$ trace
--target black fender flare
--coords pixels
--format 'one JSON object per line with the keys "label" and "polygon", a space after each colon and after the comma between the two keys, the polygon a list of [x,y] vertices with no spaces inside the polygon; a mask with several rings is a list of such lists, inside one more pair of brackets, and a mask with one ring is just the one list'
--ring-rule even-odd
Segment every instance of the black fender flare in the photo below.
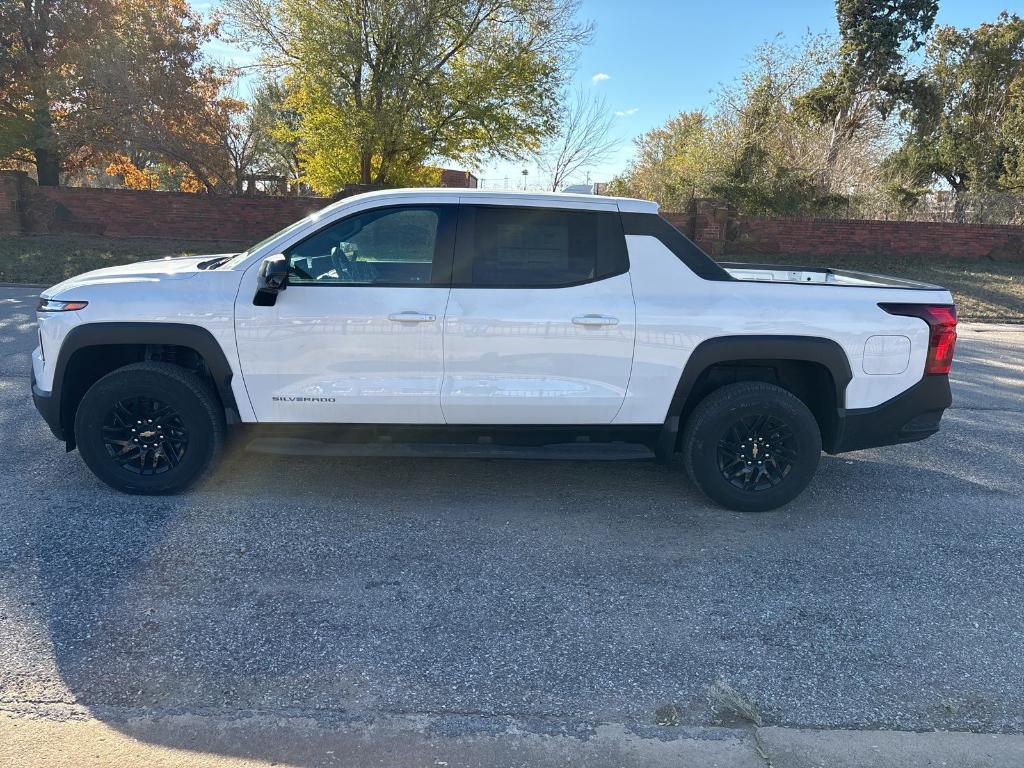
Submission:
{"label": "black fender flare", "polygon": [[201,355],[212,376],[216,390],[224,406],[237,412],[237,407],[231,387],[233,371],[221,346],[209,330],[197,325],[174,323],[119,322],[84,323],[71,329],[62,342],[54,368],[53,386],[50,395],[54,402],[61,404],[57,423],[64,425],[64,405],[63,396],[67,367],[75,353],[83,349],[96,346],[139,345],[170,345],[191,348]]}
{"label": "black fender flare", "polygon": [[713,365],[725,362],[739,361],[755,363],[768,360],[788,360],[819,363],[830,371],[835,387],[835,401],[838,409],[844,409],[846,388],[853,377],[848,357],[842,347],[835,341],[821,337],[760,335],[756,336],[728,336],[711,338],[702,342],[693,350],[684,367],[668,410],[668,418],[681,416],[692,391],[701,374]]}
{"label": "black fender flare", "polygon": [[839,419],[844,411],[846,387],[852,379],[852,372],[847,355],[837,342],[823,337],[770,335],[713,337],[698,344],[689,357],[680,376],[656,445],[655,454],[659,461],[667,461],[674,451],[682,424],[682,417],[695,386],[704,372],[716,364],[736,361],[756,364],[761,361],[786,360],[817,363],[823,365],[830,373],[835,386],[836,415]]}

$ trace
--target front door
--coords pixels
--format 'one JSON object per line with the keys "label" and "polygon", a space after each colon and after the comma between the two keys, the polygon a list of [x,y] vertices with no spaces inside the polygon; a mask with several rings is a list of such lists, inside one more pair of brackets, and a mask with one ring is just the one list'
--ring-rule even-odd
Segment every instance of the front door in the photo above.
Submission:
{"label": "front door", "polygon": [[635,331],[635,308],[628,271],[628,255],[617,208],[586,210],[471,205],[463,203],[460,212],[452,290],[445,319],[444,342],[445,376],[441,403],[448,424],[593,425],[610,423],[623,404],[631,370]]}
{"label": "front door", "polygon": [[252,292],[242,287],[236,305],[236,328],[241,369],[253,409],[259,422],[398,423],[443,424],[440,397],[443,374],[442,332],[444,315],[450,289],[451,262],[457,205],[409,205],[364,210],[330,224],[284,251],[290,267],[289,283],[272,308],[252,305]]}

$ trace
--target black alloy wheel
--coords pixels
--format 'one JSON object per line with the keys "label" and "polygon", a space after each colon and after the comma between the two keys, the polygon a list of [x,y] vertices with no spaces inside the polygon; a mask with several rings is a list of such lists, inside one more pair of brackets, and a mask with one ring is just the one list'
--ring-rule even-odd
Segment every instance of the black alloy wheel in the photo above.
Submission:
{"label": "black alloy wheel", "polygon": [[180,464],[188,448],[189,432],[182,418],[172,405],[149,397],[137,396],[117,401],[108,413],[102,428],[103,441],[111,458],[125,470],[142,475],[153,475],[167,472]]}
{"label": "black alloy wheel", "polygon": [[755,512],[771,510],[790,502],[802,492],[813,476],[821,455],[821,435],[817,421],[807,405],[788,390],[769,382],[739,382],[723,386],[707,395],[690,413],[684,428],[681,446],[683,462],[691,479],[704,494],[722,506],[738,511]]}
{"label": "black alloy wheel", "polygon": [[769,412],[763,412],[740,418],[726,430],[725,436],[719,441],[717,455],[718,467],[724,478],[734,487],[747,491],[764,491],[779,485],[788,476],[797,460],[797,447],[792,430],[786,422]]}
{"label": "black alloy wheel", "polygon": [[179,492],[195,484],[215,463],[223,448],[226,430],[224,408],[209,379],[176,365],[154,361],[133,364],[117,369],[102,377],[87,390],[77,408],[74,434],[82,458],[98,478],[119,491],[137,494],[166,494]]}

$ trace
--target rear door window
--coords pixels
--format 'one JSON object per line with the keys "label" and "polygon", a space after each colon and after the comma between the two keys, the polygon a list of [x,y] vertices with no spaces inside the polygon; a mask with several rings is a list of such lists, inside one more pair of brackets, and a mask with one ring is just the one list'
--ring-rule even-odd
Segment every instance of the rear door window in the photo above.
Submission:
{"label": "rear door window", "polygon": [[453,285],[462,287],[507,288],[563,287],[601,280],[628,271],[628,259],[621,222],[617,212],[499,206],[479,206],[463,204],[460,209],[460,219],[456,245],[456,258]]}

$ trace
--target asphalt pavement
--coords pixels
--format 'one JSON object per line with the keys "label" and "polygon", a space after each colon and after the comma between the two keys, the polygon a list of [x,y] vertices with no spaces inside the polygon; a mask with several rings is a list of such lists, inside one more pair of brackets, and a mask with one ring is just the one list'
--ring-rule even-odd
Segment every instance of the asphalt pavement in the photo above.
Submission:
{"label": "asphalt pavement", "polygon": [[[954,369],[954,402],[940,434],[924,442],[824,458],[806,494],[785,509],[756,516],[713,508],[690,486],[680,465],[616,462],[274,457],[235,452],[202,488],[174,498],[120,496],[92,477],[76,452],[65,453],[32,408],[27,373],[35,338],[33,289],[0,287],[0,453],[5,479],[0,506],[0,711],[81,711],[141,740],[233,755],[241,743],[152,725],[153,719],[196,716],[304,719],[321,727],[396,718],[425,719],[437,733],[470,738],[508,728],[549,738],[584,738],[610,726],[653,746],[683,729],[763,723],[788,728],[1024,733],[1024,326],[962,325]],[[267,746],[266,760],[286,758]]]}

